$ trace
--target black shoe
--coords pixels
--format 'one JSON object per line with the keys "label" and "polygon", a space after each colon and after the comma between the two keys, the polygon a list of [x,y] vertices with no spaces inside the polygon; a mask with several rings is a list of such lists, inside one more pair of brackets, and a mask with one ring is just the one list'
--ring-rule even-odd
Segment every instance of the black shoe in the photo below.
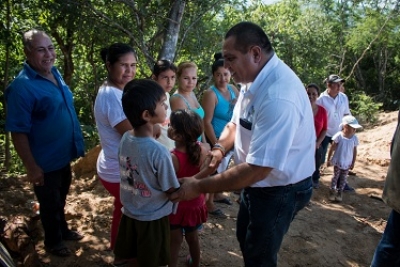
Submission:
{"label": "black shoe", "polygon": [[77,241],[83,239],[84,236],[79,233],[79,232],[74,231],[71,231],[67,232],[67,234],[63,235],[63,240],[73,241]]}
{"label": "black shoe", "polygon": [[356,176],[356,172],[350,171],[349,170],[348,175]]}

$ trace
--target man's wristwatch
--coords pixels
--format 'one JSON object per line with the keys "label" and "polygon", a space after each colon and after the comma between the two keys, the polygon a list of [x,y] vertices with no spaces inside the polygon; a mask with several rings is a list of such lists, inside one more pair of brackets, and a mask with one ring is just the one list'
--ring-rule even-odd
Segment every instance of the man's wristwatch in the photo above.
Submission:
{"label": "man's wristwatch", "polygon": [[215,143],[212,149],[213,150],[220,150],[223,156],[225,156],[226,152],[225,146],[224,148],[221,144],[217,143]]}

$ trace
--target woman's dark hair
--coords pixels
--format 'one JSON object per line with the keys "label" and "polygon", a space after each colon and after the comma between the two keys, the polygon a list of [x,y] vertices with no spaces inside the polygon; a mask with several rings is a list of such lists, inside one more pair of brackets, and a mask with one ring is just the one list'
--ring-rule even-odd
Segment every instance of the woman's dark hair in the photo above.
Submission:
{"label": "woman's dark hair", "polygon": [[143,111],[148,110],[151,116],[155,116],[155,110],[158,102],[165,96],[165,92],[161,86],[156,82],[152,80],[148,79],[136,79],[127,83],[124,88],[122,98],[122,104],[123,110],[127,118],[131,124],[133,128],[137,128],[147,123],[142,117]]}
{"label": "woman's dark hair", "polygon": [[311,83],[307,85],[306,88],[308,91],[308,88],[314,88],[317,92],[319,96],[320,93],[320,89],[317,84],[313,83]]}
{"label": "woman's dark hair", "polygon": [[273,51],[272,45],[269,40],[266,34],[260,26],[251,22],[240,22],[232,27],[225,35],[225,40],[232,36],[235,37],[235,49],[243,53],[247,53],[250,47],[255,45],[260,47],[264,52],[269,53]]}
{"label": "woman's dark hair", "polygon": [[213,74],[217,71],[219,67],[223,67],[224,65],[224,60],[221,52],[219,52],[214,54],[214,60],[215,60],[212,66],[212,74]]}
{"label": "woman's dark hair", "polygon": [[158,77],[158,75],[165,71],[170,70],[171,70],[176,73],[178,69],[175,64],[165,59],[161,59],[163,60],[159,60],[154,64],[153,71],[153,75],[157,77]]}
{"label": "woman's dark hair", "polygon": [[118,61],[120,57],[121,57],[126,54],[131,53],[136,57],[136,54],[133,48],[129,45],[122,43],[114,43],[107,48],[103,48],[100,53],[102,59],[104,63],[109,62],[110,62],[111,65]]}
{"label": "woman's dark hair", "polygon": [[176,133],[182,136],[183,141],[185,144],[190,163],[196,166],[200,166],[201,152],[201,148],[197,141],[198,137],[203,133],[203,125],[201,117],[193,111],[188,109],[184,110],[181,109],[171,112],[170,121],[170,125]]}

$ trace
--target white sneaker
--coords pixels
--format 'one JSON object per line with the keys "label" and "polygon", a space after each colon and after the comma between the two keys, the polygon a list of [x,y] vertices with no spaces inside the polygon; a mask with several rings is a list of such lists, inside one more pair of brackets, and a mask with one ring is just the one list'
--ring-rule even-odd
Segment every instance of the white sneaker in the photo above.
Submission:
{"label": "white sneaker", "polygon": [[335,189],[330,189],[329,194],[328,200],[329,199],[331,201],[335,201],[336,191]]}

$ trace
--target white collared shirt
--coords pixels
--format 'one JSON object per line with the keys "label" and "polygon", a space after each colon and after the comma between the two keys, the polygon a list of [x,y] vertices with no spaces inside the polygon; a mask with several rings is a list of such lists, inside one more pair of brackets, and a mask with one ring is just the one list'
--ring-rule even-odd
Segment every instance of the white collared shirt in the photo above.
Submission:
{"label": "white collared shirt", "polygon": [[340,92],[335,98],[331,97],[325,90],[317,100],[317,104],[325,108],[327,112],[328,120],[328,124],[326,136],[332,137],[332,136],[342,129],[338,128],[341,123],[342,118],[346,115],[351,115],[349,107],[349,102],[347,97],[344,93]]}
{"label": "white collared shirt", "polygon": [[316,140],[313,116],[310,103],[303,85],[295,73],[275,55],[274,55],[264,67],[250,86],[247,91],[241,90],[231,121],[236,124],[235,148],[235,163],[246,162],[253,165],[273,168],[272,172],[264,179],[252,185],[252,187],[265,187],[282,186],[297,183],[312,175],[315,169],[314,157]]}

